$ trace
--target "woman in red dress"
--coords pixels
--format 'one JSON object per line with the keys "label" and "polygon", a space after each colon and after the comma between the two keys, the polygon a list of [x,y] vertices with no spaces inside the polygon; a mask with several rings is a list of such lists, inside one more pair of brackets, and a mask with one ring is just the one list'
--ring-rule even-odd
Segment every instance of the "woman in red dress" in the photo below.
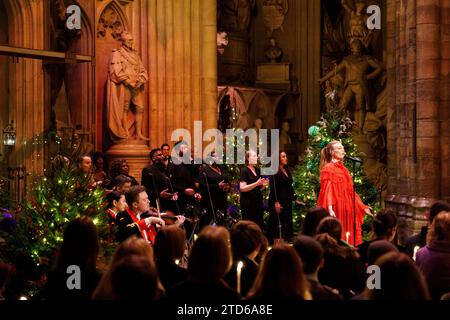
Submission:
{"label": "woman in red dress", "polygon": [[338,141],[331,141],[321,152],[321,165],[320,163],[321,173],[320,181],[321,183],[320,192],[317,205],[328,210],[330,215],[339,219],[342,225],[342,240],[347,240],[348,234],[348,241],[356,246],[362,243],[362,237],[361,226],[363,222],[364,214],[370,214],[370,208],[363,203],[358,194],[356,194],[356,240],[354,244],[354,210],[353,187],[353,183],[351,175],[342,162],[346,154],[343,145]]}

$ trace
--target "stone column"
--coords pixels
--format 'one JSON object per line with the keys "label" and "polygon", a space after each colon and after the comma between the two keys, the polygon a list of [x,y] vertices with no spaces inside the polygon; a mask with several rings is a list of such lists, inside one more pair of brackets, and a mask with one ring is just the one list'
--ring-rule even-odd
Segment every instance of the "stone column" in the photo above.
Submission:
{"label": "stone column", "polygon": [[148,31],[142,35],[148,38],[148,46],[145,50],[148,55],[150,80],[148,93],[149,99],[149,117],[148,122],[151,146],[159,146],[166,141],[170,143],[170,137],[173,130],[179,128],[185,128],[193,132],[193,121],[203,121],[203,130],[217,127],[217,63],[216,40],[216,1],[192,0],[188,1],[174,0],[161,0],[151,1],[141,0],[140,7],[142,11],[139,19],[148,19]]}
{"label": "stone column", "polygon": [[449,105],[450,41],[448,35],[450,20],[450,4],[445,0],[419,0],[415,1],[387,1],[387,38],[388,102],[388,154],[389,194],[394,195],[425,197],[420,201],[431,203],[436,199],[450,199],[449,141],[450,133],[448,122],[450,118]]}

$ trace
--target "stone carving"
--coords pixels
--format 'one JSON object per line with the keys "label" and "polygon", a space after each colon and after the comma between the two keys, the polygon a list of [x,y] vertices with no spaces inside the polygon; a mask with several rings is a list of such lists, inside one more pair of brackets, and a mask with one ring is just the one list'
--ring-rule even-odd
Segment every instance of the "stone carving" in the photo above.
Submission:
{"label": "stone carving", "polygon": [[341,0],[341,3],[344,8],[349,16],[349,29],[347,35],[348,42],[351,43],[353,39],[358,39],[361,41],[365,48],[368,48],[374,35],[374,31],[367,28],[367,19],[370,17],[365,13],[366,3],[363,1],[357,1],[354,7],[349,4],[348,0]]}
{"label": "stone carving", "polygon": [[288,0],[264,0],[262,4],[263,5],[262,10],[263,20],[265,25],[267,29],[267,37],[272,36],[274,30],[281,29],[281,31],[284,31],[282,26],[286,15],[289,9]]}
{"label": "stone carving", "polygon": [[220,24],[223,28],[229,32],[242,32],[247,33],[250,26],[252,14],[256,4],[256,0],[222,0],[220,3]]}
{"label": "stone carving", "polygon": [[290,125],[288,121],[283,121],[280,132],[279,141],[279,146],[280,150],[285,150],[285,146],[288,145],[292,144],[292,141],[290,135],[289,136]]}
{"label": "stone carving", "polygon": [[112,29],[111,35],[114,39],[118,39],[124,30],[124,28],[120,19],[117,12],[111,7],[107,7],[103,12],[99,20],[97,27],[97,37],[106,37],[106,32],[108,28]]}
{"label": "stone carving", "polygon": [[115,142],[130,138],[130,132],[132,125],[129,124],[128,115],[131,106],[135,109],[135,135],[138,140],[149,140],[142,135],[142,124],[144,107],[143,100],[144,85],[148,79],[148,74],[142,63],[140,58],[133,47],[133,38],[131,34],[127,32],[123,32],[120,38],[122,45],[120,49],[113,51],[110,62],[107,84],[107,103],[108,113],[107,117],[108,125],[112,140]]}
{"label": "stone carving", "polygon": [[[368,87],[368,80],[376,79],[382,70],[381,64],[372,56],[362,54],[362,44],[360,40],[354,39],[350,45],[352,54],[344,58],[340,64],[333,70],[319,80],[320,84],[341,72],[345,71],[345,78],[344,91],[339,105],[340,109],[347,109],[355,99],[355,118],[357,126],[357,131],[363,132],[366,111],[372,109],[369,104],[370,102]],[[373,68],[375,70],[370,73],[368,73],[369,68]]]}
{"label": "stone carving", "polygon": [[278,45],[275,38],[271,37],[269,40],[269,45],[266,50],[265,55],[268,60],[272,63],[274,63],[281,62],[283,55],[283,50]]}
{"label": "stone carving", "polygon": [[219,31],[217,34],[217,49],[218,53],[222,55],[224,53],[225,49],[228,45],[228,36],[227,32],[223,31]]}

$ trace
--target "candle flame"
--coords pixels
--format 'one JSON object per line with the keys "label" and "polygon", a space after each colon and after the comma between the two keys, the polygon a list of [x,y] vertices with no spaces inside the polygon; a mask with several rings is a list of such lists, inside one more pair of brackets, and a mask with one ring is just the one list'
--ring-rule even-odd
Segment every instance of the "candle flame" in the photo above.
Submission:
{"label": "candle flame", "polygon": [[237,265],[237,271],[240,272],[242,270],[243,266],[243,262],[241,261],[239,261]]}
{"label": "candle flame", "polygon": [[415,246],[414,248],[413,259],[415,262],[416,258],[416,254],[417,252],[420,248],[420,246]]}

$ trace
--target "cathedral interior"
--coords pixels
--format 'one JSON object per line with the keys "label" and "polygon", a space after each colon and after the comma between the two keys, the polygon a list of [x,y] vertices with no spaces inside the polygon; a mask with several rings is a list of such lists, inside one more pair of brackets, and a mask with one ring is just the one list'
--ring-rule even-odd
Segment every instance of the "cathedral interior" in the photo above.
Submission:
{"label": "cathedral interior", "polygon": [[419,231],[427,222],[426,212],[435,200],[450,201],[450,27],[450,2],[445,0],[123,0],[0,0],[0,189],[16,204],[24,203],[32,193],[37,181],[50,171],[58,155],[70,150],[78,156],[98,152],[105,154],[110,164],[116,159],[126,159],[132,176],[141,181],[142,168],[150,164],[149,151],[166,143],[172,147],[179,138],[176,131],[183,128],[192,133],[191,143],[210,128],[224,133],[229,129],[279,129],[279,147],[286,153],[292,167],[303,164],[309,140],[314,138],[314,127],[325,113],[336,107],[353,125],[352,140],[357,147],[357,161],[361,160],[364,172],[378,193],[380,206],[395,209],[402,221],[403,239]]}

